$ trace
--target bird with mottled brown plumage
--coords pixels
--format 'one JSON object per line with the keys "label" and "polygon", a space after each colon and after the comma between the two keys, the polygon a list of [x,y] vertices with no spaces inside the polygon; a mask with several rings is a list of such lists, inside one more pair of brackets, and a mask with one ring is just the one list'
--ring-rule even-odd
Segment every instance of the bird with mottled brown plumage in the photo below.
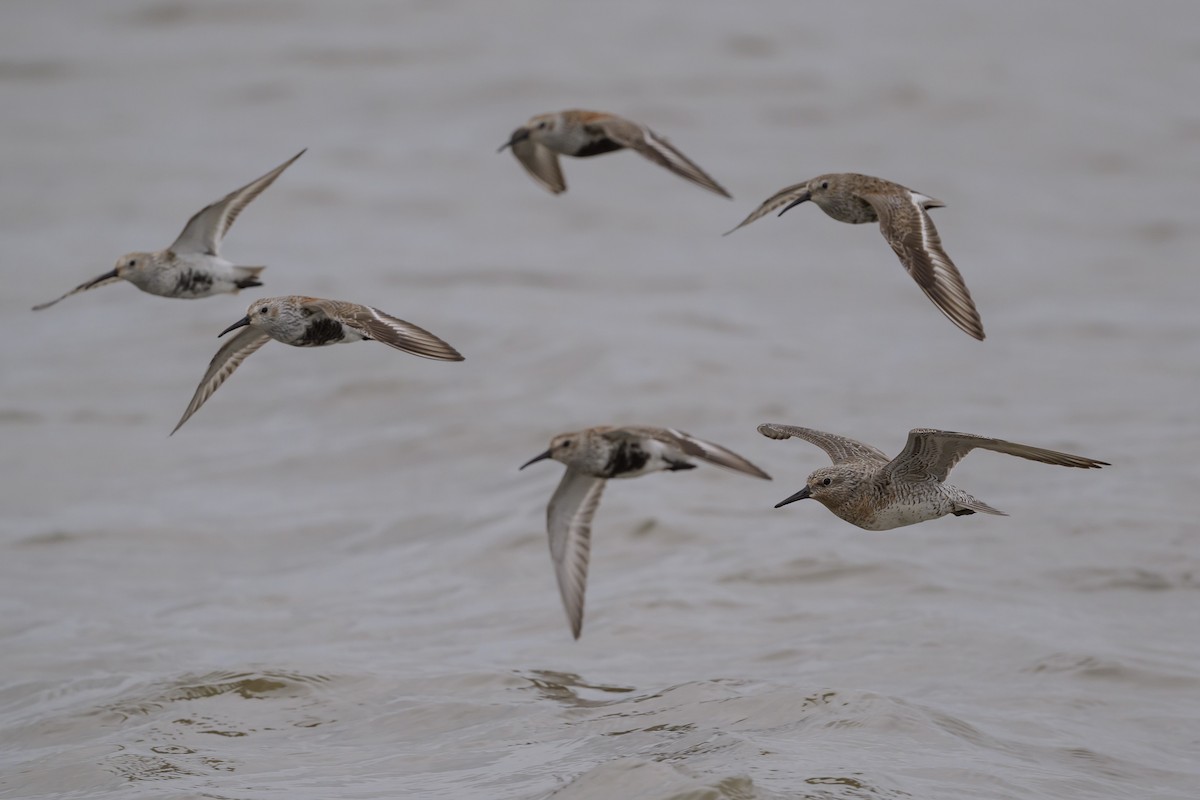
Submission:
{"label": "bird with mottled brown plumage", "polygon": [[500,150],[511,148],[515,157],[535,180],[554,195],[566,192],[566,184],[557,156],[589,157],[624,149],[631,149],[651,161],[700,186],[724,197],[732,197],[726,190],[667,140],[646,126],[607,112],[574,109],[537,115],[515,130]]}
{"label": "bird with mottled brown plumage", "polygon": [[463,361],[463,356],[446,342],[424,329],[374,308],[356,303],[301,296],[283,296],[258,300],[251,304],[245,316],[221,332],[219,337],[239,328],[246,328],[222,346],[213,358],[190,403],[172,434],[192,416],[248,356],[272,339],[297,347],[313,347],[368,340],[373,340],[414,355],[442,361]]}
{"label": "bird with mottled brown plumage", "polygon": [[960,516],[980,513],[1007,515],[945,481],[953,467],[973,449],[984,449],[1054,465],[1087,469],[1109,466],[1108,462],[978,435],[924,428],[910,430],[905,448],[893,459],[871,446],[847,437],[796,426],[768,423],[758,426],[759,433],[771,439],[799,438],[821,447],[832,460],[833,466],[821,468],[810,474],[803,489],[777,504],[776,508],[803,499],[815,499],[843,520],[867,530],[881,531],[935,519],[950,514]]}
{"label": "bird with mottled brown plumage", "polygon": [[977,340],[983,340],[985,335],[978,311],[961,275],[943,248],[940,237],[927,209],[945,206],[943,202],[887,180],[855,173],[831,173],[782,189],[765,201],[727,235],[781,207],[780,215],[802,203],[812,201],[829,216],[839,221],[852,224],[878,222],[882,233],[910,275],[929,298],[954,324]]}
{"label": "bird with mottled brown plumage", "polygon": [[770,476],[744,458],[723,447],[675,429],[643,426],[598,426],[553,437],[549,449],[524,464],[521,469],[545,459],[557,460],[568,467],[547,507],[547,525],[551,554],[562,599],[574,637],[578,639],[581,633],[590,550],[591,523],[607,479],[631,478],[659,471],[681,471],[695,468],[692,458],[770,481]]}

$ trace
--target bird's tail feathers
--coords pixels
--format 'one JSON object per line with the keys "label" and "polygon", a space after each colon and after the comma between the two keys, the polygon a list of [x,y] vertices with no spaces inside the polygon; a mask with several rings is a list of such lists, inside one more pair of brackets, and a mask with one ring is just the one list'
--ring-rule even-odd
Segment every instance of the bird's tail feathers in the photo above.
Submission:
{"label": "bird's tail feathers", "polygon": [[946,204],[942,201],[916,192],[912,192],[912,197],[922,209],[926,209],[946,207]]}
{"label": "bird's tail feathers", "polygon": [[235,285],[240,289],[262,286],[264,284],[257,279],[260,274],[266,267],[264,266],[237,266],[234,268],[236,276]]}
{"label": "bird's tail feathers", "polygon": [[992,507],[986,503],[968,495],[964,495],[955,500],[955,515],[962,515],[970,513],[983,513],[1004,516],[1008,516],[1008,514]]}

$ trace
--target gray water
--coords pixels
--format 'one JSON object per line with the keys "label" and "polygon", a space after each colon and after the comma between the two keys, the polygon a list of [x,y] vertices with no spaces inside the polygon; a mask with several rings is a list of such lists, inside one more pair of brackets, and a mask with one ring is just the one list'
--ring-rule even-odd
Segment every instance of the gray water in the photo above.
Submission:
{"label": "gray water", "polygon": [[[0,796],[18,798],[643,798],[1197,798],[1200,788],[1200,527],[1197,523],[1200,251],[1200,6],[1193,2],[832,3],[602,2],[6,2],[0,8],[0,225],[3,254],[0,363]],[[239,218],[222,251],[243,264],[266,264],[264,295],[299,293],[366,302],[433,330],[467,355],[464,364],[433,363],[372,345],[304,351],[273,344],[256,353],[177,435],[168,437],[219,341],[254,295],[183,302],[152,297],[120,283],[33,314],[28,308],[110,268],[121,252],[166,246],[192,212],[307,146],[310,150]],[[1113,461],[1102,472],[1069,470],[979,452],[957,467],[954,482],[1012,516],[949,518],[880,535],[854,529],[812,502],[771,509],[826,458],[806,443],[768,441],[753,430],[763,420],[820,427],[897,452],[909,427],[932,426],[1009,438]],[[771,484],[711,468],[614,483],[597,515],[584,637],[570,640],[545,545],[544,506],[562,471],[551,461],[517,472],[555,433],[608,422],[671,425],[731,447],[774,474]],[[766,196],[794,181],[841,169],[885,176],[948,202],[933,215],[976,299],[990,338],[979,344],[955,329],[913,285],[873,226],[838,225],[809,205],[721,238]],[[732,191],[730,203],[626,153],[564,163],[570,191],[553,198],[495,149],[531,114],[567,107],[607,109],[653,125]]]}

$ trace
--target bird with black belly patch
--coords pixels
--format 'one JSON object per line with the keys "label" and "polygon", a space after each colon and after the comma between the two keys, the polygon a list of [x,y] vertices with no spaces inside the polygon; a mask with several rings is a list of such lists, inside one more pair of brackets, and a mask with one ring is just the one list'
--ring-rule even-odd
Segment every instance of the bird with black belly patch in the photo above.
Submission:
{"label": "bird with black belly patch", "polygon": [[213,358],[190,403],[172,434],[190,418],[248,356],[272,339],[297,347],[315,347],[343,343],[374,340],[411,354],[442,361],[463,361],[463,356],[449,344],[424,329],[371,307],[355,303],[301,296],[283,296],[258,300],[251,304],[245,316],[221,332],[219,337],[239,328],[245,328],[222,347]]}
{"label": "bird with black belly patch", "polygon": [[191,217],[175,241],[167,248],[153,252],[131,252],[118,259],[114,269],[80,285],[54,300],[34,306],[35,311],[47,308],[71,295],[123,280],[150,294],[171,298],[196,299],[227,293],[235,294],[243,288],[262,286],[259,275],[266,267],[236,265],[222,258],[219,251],[221,241],[244,208],[274,182],[282,172],[307,151],[303,150],[273,170],[206,207]]}
{"label": "bird with black belly patch", "polygon": [[696,466],[691,459],[696,459],[770,481],[770,476],[744,458],[725,448],[675,429],[638,426],[598,426],[554,437],[548,449],[524,464],[520,469],[543,460],[552,459],[563,463],[567,468],[547,507],[547,525],[551,555],[561,596],[573,635],[577,640],[581,634],[590,550],[591,523],[607,479],[632,478],[653,472],[690,470]]}
{"label": "bird with black belly patch", "polygon": [[730,194],[698,166],[664,138],[643,125],[610,113],[574,109],[535,116],[512,133],[508,142],[500,147],[500,151],[511,147],[515,157],[536,181],[553,194],[565,192],[567,188],[557,156],[590,157],[622,149],[631,149],[653,162],[710,191],[728,198]]}

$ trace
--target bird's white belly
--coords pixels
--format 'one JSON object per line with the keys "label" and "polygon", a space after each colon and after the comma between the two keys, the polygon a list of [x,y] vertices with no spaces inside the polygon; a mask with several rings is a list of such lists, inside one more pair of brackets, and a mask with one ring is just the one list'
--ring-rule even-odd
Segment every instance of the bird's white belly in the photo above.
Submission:
{"label": "bird's white belly", "polygon": [[191,255],[184,257],[177,256],[169,263],[164,263],[153,269],[128,274],[125,278],[144,291],[161,296],[188,298],[206,297],[230,291],[232,284],[232,263],[219,258],[200,255]]}
{"label": "bird's white belly", "polygon": [[363,332],[351,326],[343,324],[342,326],[343,338],[340,343],[346,343],[362,341],[367,338]]}
{"label": "bird's white belly", "polygon": [[648,439],[643,445],[650,457],[641,473],[660,471],[669,468],[668,456],[675,463],[686,460],[677,449],[655,439]]}
{"label": "bird's white belly", "polygon": [[593,142],[593,137],[587,133],[582,126],[573,126],[564,131],[542,132],[538,137],[538,141],[551,150],[564,154],[573,154],[582,150]]}
{"label": "bird's white belly", "polygon": [[176,255],[175,266],[198,270],[202,270],[224,278],[232,278],[235,264],[222,258],[203,254],[189,254],[185,255]]}
{"label": "bird's white belly", "polygon": [[911,503],[894,503],[877,511],[868,523],[859,526],[869,530],[888,530],[935,519],[949,513],[949,509],[946,504],[933,501]]}
{"label": "bird's white belly", "polygon": [[654,439],[646,438],[637,443],[637,449],[647,457],[644,463],[636,469],[626,469],[610,477],[617,478],[631,478],[672,468],[672,462],[676,463],[688,460],[676,448]]}

